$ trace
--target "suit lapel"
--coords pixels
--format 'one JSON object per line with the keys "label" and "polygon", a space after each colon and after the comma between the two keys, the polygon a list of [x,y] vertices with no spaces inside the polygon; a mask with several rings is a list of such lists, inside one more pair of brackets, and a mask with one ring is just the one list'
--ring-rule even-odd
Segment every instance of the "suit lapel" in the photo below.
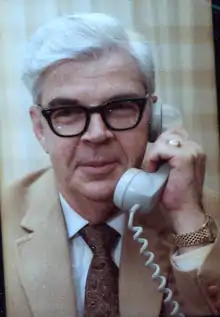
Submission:
{"label": "suit lapel", "polygon": [[25,291],[27,297],[34,317],[68,317],[66,316],[77,317],[76,309],[74,289],[72,281],[72,276],[66,230],[56,188],[50,185],[55,183],[52,172],[49,171],[35,183],[28,194],[30,203],[28,207],[28,211],[22,221],[21,225],[26,231],[25,235],[16,241],[18,250],[18,268],[22,285]]}
{"label": "suit lapel", "polygon": [[[143,316],[159,317],[163,298],[161,293],[157,290],[159,283],[152,280],[153,269],[145,267],[145,263],[148,257],[144,257],[139,253],[141,245],[137,242],[133,240],[133,234],[130,230],[125,233],[121,262],[119,286],[120,298],[120,307],[121,317],[136,317]],[[160,264],[161,271],[160,275],[167,276],[170,267],[169,260],[169,254],[171,247],[171,243],[165,243],[164,239],[168,238],[169,232],[166,221],[163,217],[159,208],[157,208],[150,214],[146,216],[144,220],[136,215],[135,225],[140,225],[144,228],[143,237],[147,238],[149,244],[148,249],[155,254],[154,262]]]}
{"label": "suit lapel", "polygon": [[[72,276],[71,263],[69,254],[67,234],[56,187],[53,172],[49,171],[33,184],[27,195],[28,199],[27,213],[22,220],[21,225],[24,230],[24,235],[20,238],[16,240],[17,250],[18,270],[23,288],[27,297],[33,317],[77,317],[74,287],[72,281]],[[120,269],[119,292],[121,317],[136,317],[143,316],[159,317],[162,301],[162,295],[157,291],[158,283],[152,280],[152,276],[153,270],[144,266],[147,259],[139,254],[140,246],[137,242],[133,241],[133,235],[128,229],[125,234],[124,238]],[[170,245],[163,243],[163,238],[167,237],[166,230],[167,226],[166,222],[161,213],[160,208],[156,208],[153,212],[148,215],[144,215],[144,220],[136,214],[136,223],[143,226],[144,230],[142,235],[149,241],[149,250],[155,253],[155,262],[160,264],[162,274],[166,276],[169,269],[169,259]]]}

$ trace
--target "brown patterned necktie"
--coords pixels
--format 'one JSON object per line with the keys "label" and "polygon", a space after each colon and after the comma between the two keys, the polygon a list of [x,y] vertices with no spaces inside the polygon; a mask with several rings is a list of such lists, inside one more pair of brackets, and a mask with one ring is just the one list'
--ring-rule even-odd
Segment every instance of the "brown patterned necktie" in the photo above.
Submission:
{"label": "brown patterned necktie", "polygon": [[91,249],[93,253],[93,257],[89,269],[86,283],[85,296],[84,317],[119,317],[118,280],[118,268],[112,259],[112,252],[116,246],[116,244],[120,235],[112,228],[105,224],[99,225],[86,225],[79,233]]}

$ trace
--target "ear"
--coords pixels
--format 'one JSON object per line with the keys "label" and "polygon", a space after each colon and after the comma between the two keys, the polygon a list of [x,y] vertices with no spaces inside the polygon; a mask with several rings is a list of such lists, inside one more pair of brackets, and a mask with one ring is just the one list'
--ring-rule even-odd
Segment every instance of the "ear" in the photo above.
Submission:
{"label": "ear", "polygon": [[46,153],[48,153],[48,151],[46,141],[45,130],[43,125],[42,118],[40,110],[37,106],[31,106],[29,110],[29,112],[31,119],[34,133],[36,137]]}

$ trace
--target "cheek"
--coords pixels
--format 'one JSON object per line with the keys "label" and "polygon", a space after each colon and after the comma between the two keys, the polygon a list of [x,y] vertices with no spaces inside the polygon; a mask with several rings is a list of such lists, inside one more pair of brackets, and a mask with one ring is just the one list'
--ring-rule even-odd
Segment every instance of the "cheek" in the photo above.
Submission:
{"label": "cheek", "polygon": [[49,153],[51,161],[55,169],[62,169],[62,170],[67,168],[72,164],[74,164],[74,160],[73,160],[76,149],[77,148],[78,140],[74,138],[65,138],[59,137],[49,132],[47,135],[47,146]]}
{"label": "cheek", "polygon": [[133,166],[139,167],[141,164],[146,150],[147,142],[147,136],[148,132],[145,124],[144,126],[140,126],[136,129],[128,131],[124,134],[122,135],[118,135],[118,140],[125,155],[127,160],[128,167],[135,167]]}

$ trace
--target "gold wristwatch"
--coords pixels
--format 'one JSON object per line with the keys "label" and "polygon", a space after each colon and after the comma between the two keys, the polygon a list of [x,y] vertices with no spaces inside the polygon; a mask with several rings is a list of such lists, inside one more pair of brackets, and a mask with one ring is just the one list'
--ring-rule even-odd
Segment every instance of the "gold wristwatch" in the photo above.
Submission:
{"label": "gold wristwatch", "polygon": [[202,227],[198,230],[193,232],[181,234],[173,234],[174,242],[175,246],[178,247],[187,247],[204,245],[213,243],[215,240],[217,236],[217,227],[212,217],[206,214],[206,218],[205,222]]}

